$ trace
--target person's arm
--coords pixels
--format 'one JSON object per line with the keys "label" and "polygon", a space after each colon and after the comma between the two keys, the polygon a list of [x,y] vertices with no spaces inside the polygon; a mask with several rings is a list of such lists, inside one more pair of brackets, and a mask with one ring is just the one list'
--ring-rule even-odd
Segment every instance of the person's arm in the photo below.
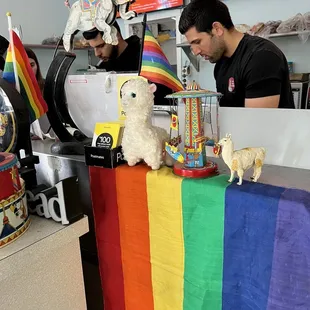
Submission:
{"label": "person's arm", "polygon": [[250,60],[246,69],[245,76],[246,85],[245,86],[245,107],[256,108],[278,108],[280,100],[280,98],[283,70],[284,66],[283,61],[279,56],[272,52],[267,50],[263,50],[255,53]]}

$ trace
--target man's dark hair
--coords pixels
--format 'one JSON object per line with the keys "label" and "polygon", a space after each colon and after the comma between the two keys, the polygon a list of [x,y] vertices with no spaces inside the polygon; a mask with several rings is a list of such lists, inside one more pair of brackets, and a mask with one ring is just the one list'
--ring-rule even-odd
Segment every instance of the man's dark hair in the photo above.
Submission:
{"label": "man's dark hair", "polygon": [[7,49],[9,45],[9,41],[7,39],[0,35],[0,55],[3,56],[7,50]]}
{"label": "man's dark hair", "polygon": [[[98,30],[97,28],[94,28],[88,31],[83,32],[83,36],[86,40],[90,40],[94,39],[98,36],[99,32],[102,36],[103,34],[103,32]],[[117,31],[121,34],[120,28],[116,20],[115,22],[111,25],[115,27]]]}
{"label": "man's dark hair", "polygon": [[228,8],[222,1],[218,0],[193,0],[184,9],[181,15],[179,25],[179,30],[181,34],[185,34],[190,28],[195,27],[198,32],[205,32],[210,33],[212,30],[212,26],[214,22],[218,22],[222,24],[228,30],[234,27]]}
{"label": "man's dark hair", "polygon": [[5,61],[3,57],[1,55],[0,58],[0,70],[3,71],[5,66]]}

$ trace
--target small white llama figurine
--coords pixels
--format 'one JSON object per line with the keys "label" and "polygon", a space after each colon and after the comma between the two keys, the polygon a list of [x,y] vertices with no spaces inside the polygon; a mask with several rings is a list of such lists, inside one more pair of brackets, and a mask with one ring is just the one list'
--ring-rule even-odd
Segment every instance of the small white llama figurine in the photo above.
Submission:
{"label": "small white llama figurine", "polygon": [[238,185],[242,185],[243,178],[244,172],[248,170],[253,167],[254,171],[253,175],[250,179],[254,182],[257,182],[260,176],[262,171],[262,167],[264,163],[266,153],[265,149],[261,147],[255,148],[246,148],[239,150],[234,151],[234,147],[233,142],[231,138],[231,134],[227,134],[226,137],[221,139],[218,143],[219,146],[220,144],[222,157],[225,163],[229,167],[231,174],[231,176],[228,182],[233,182],[236,171],[239,179]]}

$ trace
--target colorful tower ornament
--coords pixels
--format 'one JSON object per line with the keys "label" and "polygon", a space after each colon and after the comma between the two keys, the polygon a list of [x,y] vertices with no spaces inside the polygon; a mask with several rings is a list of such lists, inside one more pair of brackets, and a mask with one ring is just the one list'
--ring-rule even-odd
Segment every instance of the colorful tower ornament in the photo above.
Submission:
{"label": "colorful tower ornament", "polygon": [[[174,173],[181,176],[195,178],[200,178],[212,176],[217,174],[217,164],[207,160],[205,145],[210,139],[204,135],[204,110],[202,102],[203,98],[218,98],[222,94],[201,89],[199,85],[194,81],[187,86],[186,90],[167,95],[167,98],[176,99],[182,99],[185,104],[185,125],[184,148],[184,155],[180,157],[180,152],[173,148],[166,147],[166,151],[175,158],[179,159],[177,163],[174,166]],[[173,152],[178,154],[178,156],[173,156]]]}

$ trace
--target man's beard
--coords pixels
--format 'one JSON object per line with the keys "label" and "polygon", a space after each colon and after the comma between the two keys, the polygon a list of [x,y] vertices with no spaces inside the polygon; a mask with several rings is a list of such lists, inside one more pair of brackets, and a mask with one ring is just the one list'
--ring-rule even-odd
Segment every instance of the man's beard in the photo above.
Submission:
{"label": "man's beard", "polygon": [[109,59],[106,61],[101,62],[106,70],[107,71],[112,71],[115,66],[115,62],[117,61],[118,51],[117,46],[113,46],[113,48],[110,55]]}
{"label": "man's beard", "polygon": [[223,56],[225,52],[226,49],[225,44],[222,40],[221,42],[218,38],[213,37],[214,43],[216,45],[216,49],[214,49],[213,55],[209,57],[209,62],[213,64],[218,62]]}
{"label": "man's beard", "polygon": [[112,46],[111,55],[110,53],[109,58],[104,62],[109,62],[114,60],[116,59],[118,55],[116,54],[118,54],[118,50],[117,46]]}

